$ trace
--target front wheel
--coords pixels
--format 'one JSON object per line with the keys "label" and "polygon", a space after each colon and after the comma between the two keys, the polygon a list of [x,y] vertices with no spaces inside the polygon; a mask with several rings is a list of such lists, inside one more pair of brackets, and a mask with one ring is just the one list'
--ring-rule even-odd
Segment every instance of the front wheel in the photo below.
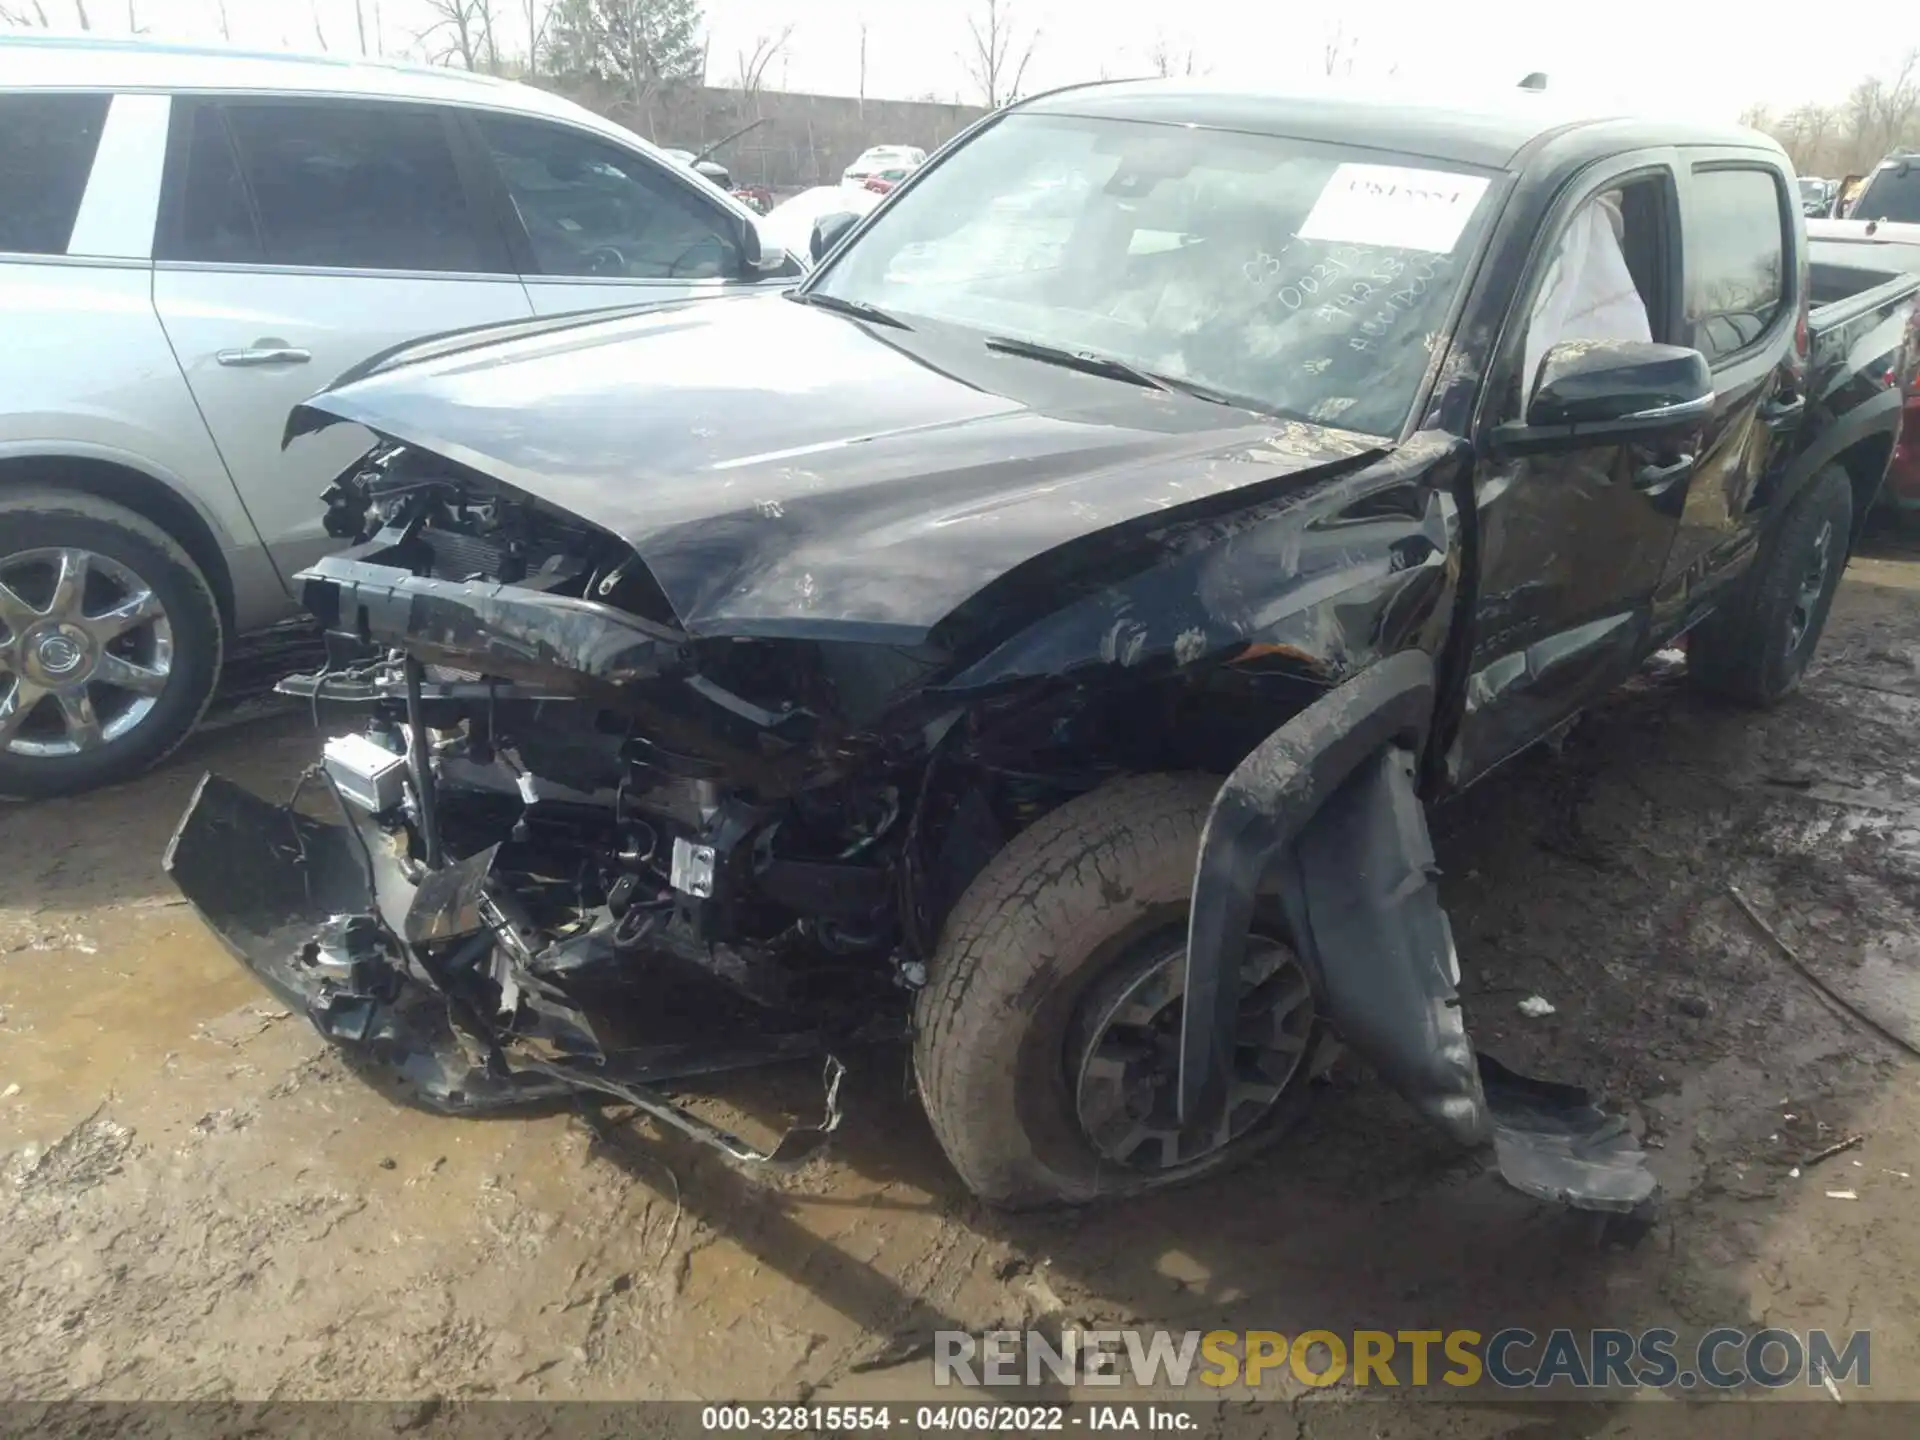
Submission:
{"label": "front wheel", "polygon": [[1020,1207],[1133,1194],[1213,1172],[1278,1140],[1301,1115],[1321,1028],[1314,984],[1272,916],[1262,917],[1243,966],[1239,1035],[1228,1112],[1212,1134],[1184,1135],[1174,1117],[1189,894],[1203,826],[1219,782],[1202,776],[1160,775],[1124,779],[1063,805],[1017,837],[974,881],[949,918],[916,1009],[915,1073],[923,1104],[942,1147],[970,1190],[990,1203]]}
{"label": "front wheel", "polygon": [[156,763],[188,736],[213,694],[220,668],[222,636],[218,607],[205,577],[180,545],[149,521],[117,505],[87,495],[35,489],[0,492],[0,797],[29,799],[71,794],[129,778]]}
{"label": "front wheel", "polygon": [[1845,470],[1830,466],[1795,500],[1768,541],[1735,598],[1697,627],[1688,640],[1689,677],[1704,690],[1760,708],[1771,706],[1796,689],[1816,648],[1848,558],[1852,521],[1852,489]]}

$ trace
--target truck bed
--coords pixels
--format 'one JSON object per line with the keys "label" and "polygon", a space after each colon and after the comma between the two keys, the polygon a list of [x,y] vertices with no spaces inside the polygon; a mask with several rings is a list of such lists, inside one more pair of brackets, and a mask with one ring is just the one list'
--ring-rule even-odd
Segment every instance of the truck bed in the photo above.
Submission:
{"label": "truck bed", "polygon": [[[1818,330],[1889,304],[1897,306],[1900,300],[1920,289],[1920,274],[1887,262],[1893,257],[1853,253],[1857,247],[1831,245],[1815,242],[1810,270],[1810,297],[1813,305],[1808,322]],[[1920,270],[1920,247],[1913,247],[1916,270]]]}
{"label": "truck bed", "polygon": [[1920,245],[1859,240],[1817,239],[1810,243],[1810,297],[1813,305],[1808,318],[1814,373],[1835,378],[1864,374],[1878,379],[1898,372],[1901,383],[1911,380],[1910,367],[1919,356],[1904,353],[1916,294],[1920,292]]}

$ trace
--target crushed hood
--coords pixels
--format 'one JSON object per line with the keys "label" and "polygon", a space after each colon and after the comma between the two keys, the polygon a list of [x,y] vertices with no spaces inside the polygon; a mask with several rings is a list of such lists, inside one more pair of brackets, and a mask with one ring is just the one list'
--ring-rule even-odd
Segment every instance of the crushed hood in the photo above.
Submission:
{"label": "crushed hood", "polygon": [[1036,557],[1098,532],[1210,501],[1232,503],[1387,448],[1380,438],[1282,420],[991,353],[972,333],[875,327],[773,295],[669,306],[550,326],[518,326],[453,347],[430,343],[365,366],[293,412],[289,438],[343,420],[453,461],[624,538],[651,569],[682,624],[692,635],[844,634],[911,645],[981,588]]}

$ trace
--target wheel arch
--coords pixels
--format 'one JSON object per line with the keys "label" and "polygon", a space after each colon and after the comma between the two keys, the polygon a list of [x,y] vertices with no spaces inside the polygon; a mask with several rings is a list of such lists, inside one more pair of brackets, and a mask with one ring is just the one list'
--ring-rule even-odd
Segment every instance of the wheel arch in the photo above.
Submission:
{"label": "wheel arch", "polygon": [[1846,471],[1853,494],[1852,536],[1857,541],[1868,515],[1877,501],[1892,459],[1897,432],[1889,430],[1875,432],[1860,438],[1834,457],[1834,461]]}
{"label": "wheel arch", "polygon": [[123,462],[92,455],[64,453],[0,456],[0,492],[30,487],[72,490],[120,505],[159,527],[178,543],[201,570],[214,594],[224,629],[230,634],[235,624],[235,594],[233,578],[219,540],[209,522],[176,486],[152,473]]}
{"label": "wheel arch", "polygon": [[1838,464],[1847,475],[1853,494],[1852,536],[1856,541],[1883,484],[1903,418],[1903,397],[1899,389],[1888,389],[1870,397],[1823,430],[1808,448],[1791,459],[1777,484],[1766,487],[1758,498],[1771,513],[1770,522],[1776,522],[1825,468]]}
{"label": "wheel arch", "polygon": [[[1238,973],[1262,882],[1343,787],[1379,757],[1397,748],[1416,758],[1425,747],[1438,693],[1433,658],[1412,648],[1390,655],[1342,684],[1278,728],[1226,778],[1208,816],[1193,880],[1178,1103],[1184,1122],[1205,1116],[1217,1103],[1226,1059],[1232,1052],[1237,997],[1230,979]],[[1311,927],[1298,927],[1300,945],[1311,942]]]}

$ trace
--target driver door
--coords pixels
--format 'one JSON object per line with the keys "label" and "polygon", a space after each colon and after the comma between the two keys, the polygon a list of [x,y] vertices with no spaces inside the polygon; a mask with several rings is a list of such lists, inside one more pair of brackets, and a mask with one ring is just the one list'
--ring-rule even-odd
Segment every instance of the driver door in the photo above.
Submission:
{"label": "driver door", "polygon": [[754,284],[791,284],[801,274],[797,265],[756,282],[744,279],[740,218],[719,201],[706,178],[583,130],[540,119],[476,112],[468,118],[476,148],[489,164],[508,238],[536,314],[557,314],[724,294]]}
{"label": "driver door", "polygon": [[1476,480],[1481,565],[1463,714],[1449,760],[1449,783],[1460,787],[1545,734],[1627,676],[1655,642],[1654,599],[1677,534],[1691,461],[1667,454],[1668,446],[1610,441],[1555,453],[1504,458],[1490,437],[1499,423],[1522,419],[1530,387],[1529,359],[1555,344],[1616,337],[1613,332],[1583,333],[1577,314],[1547,335],[1536,331],[1548,274],[1571,228],[1602,195],[1615,197],[1622,219],[1619,243],[1653,341],[1671,344],[1680,333],[1681,257],[1678,193],[1671,151],[1634,154],[1587,172],[1580,184],[1557,200],[1535,244],[1490,376],[1480,420],[1481,465]]}

